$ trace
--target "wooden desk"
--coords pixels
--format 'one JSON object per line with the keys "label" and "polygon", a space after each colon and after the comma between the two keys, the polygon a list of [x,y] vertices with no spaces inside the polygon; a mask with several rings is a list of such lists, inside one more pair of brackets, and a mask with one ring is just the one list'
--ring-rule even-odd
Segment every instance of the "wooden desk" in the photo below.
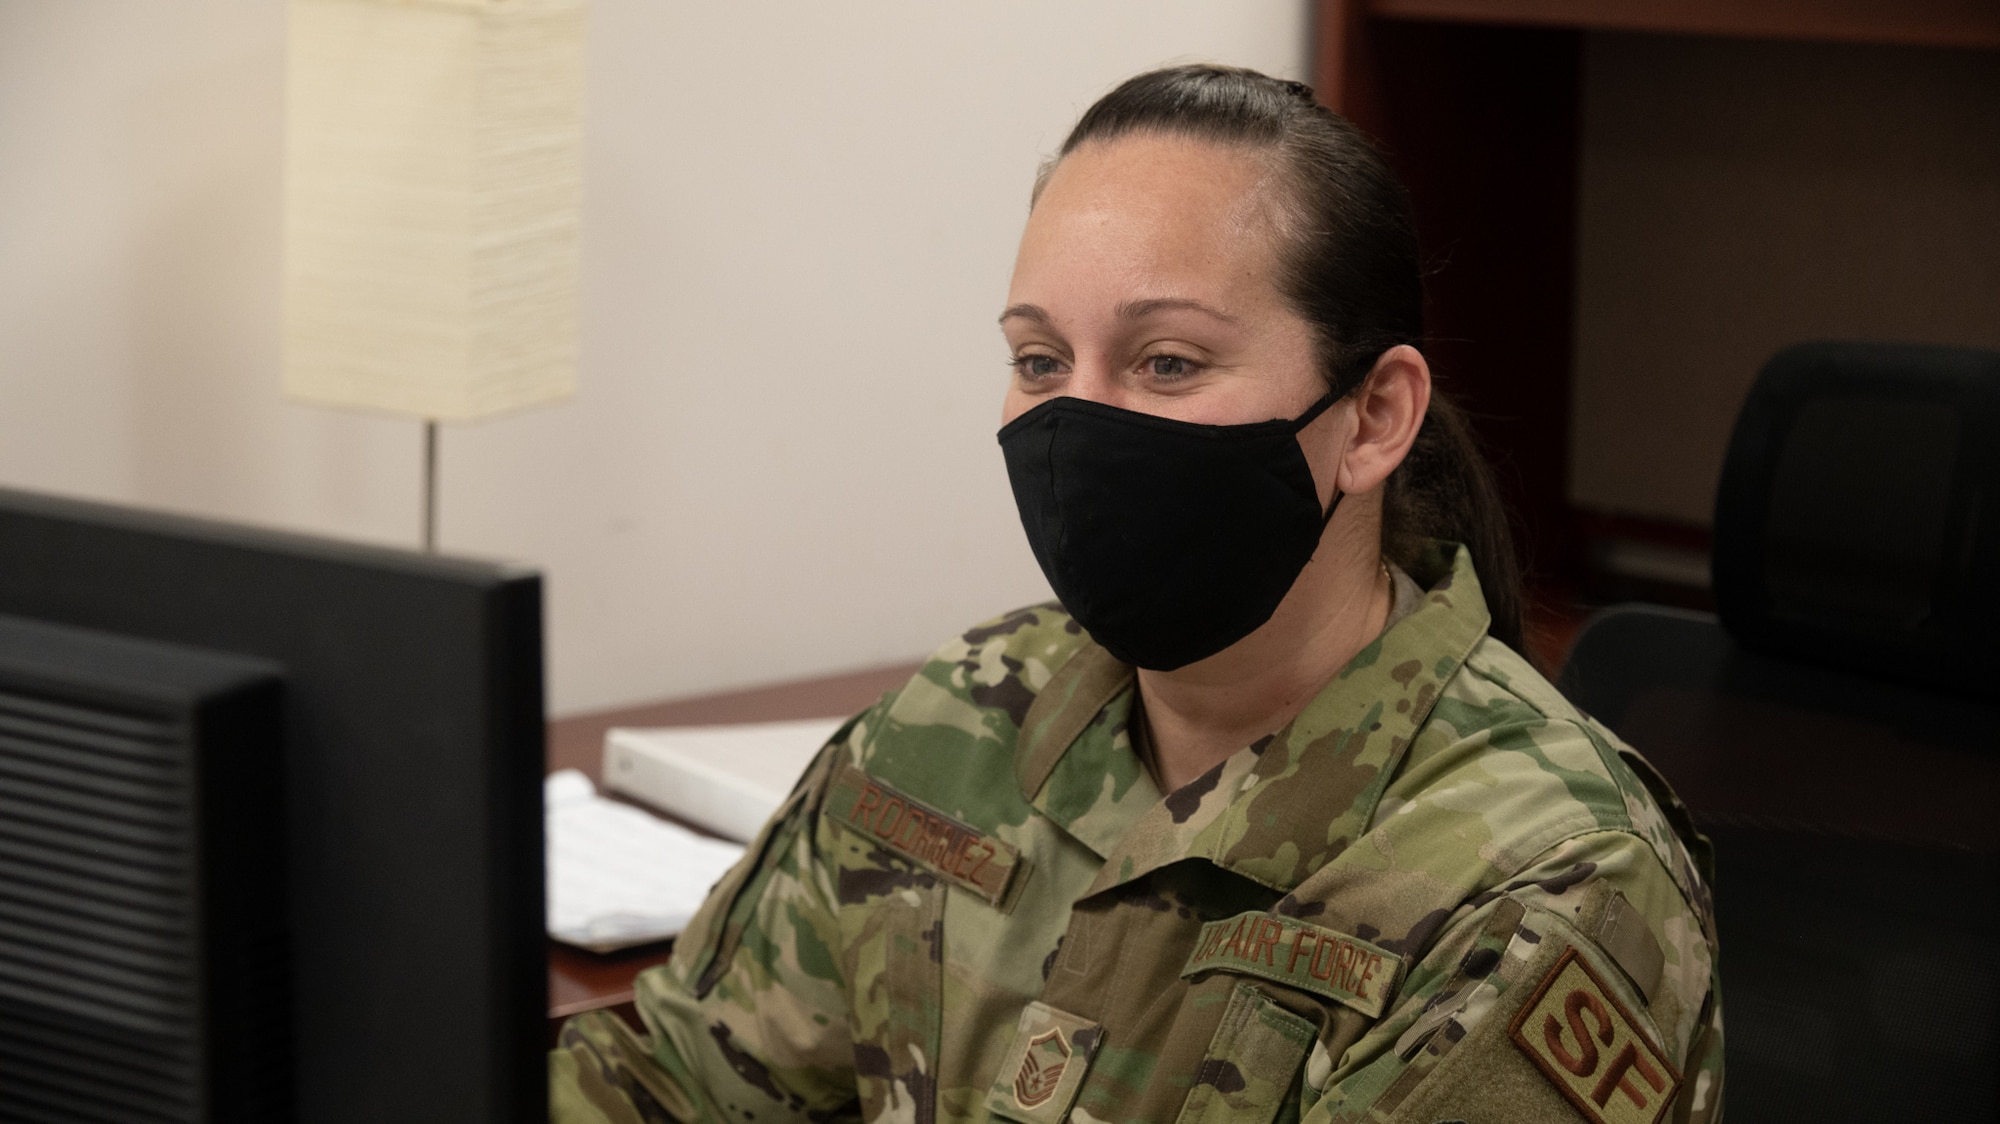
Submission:
{"label": "wooden desk", "polygon": [[[578,768],[598,784],[605,733],[614,726],[694,725],[815,718],[852,714],[874,703],[883,692],[896,688],[912,675],[918,664],[903,664],[746,690],[579,715],[548,723],[547,769]],[[563,1020],[581,1012],[611,1008],[638,1026],[632,1004],[634,975],[667,959],[671,941],[605,954],[590,953],[553,942],[549,943],[549,1035],[552,1044]]]}

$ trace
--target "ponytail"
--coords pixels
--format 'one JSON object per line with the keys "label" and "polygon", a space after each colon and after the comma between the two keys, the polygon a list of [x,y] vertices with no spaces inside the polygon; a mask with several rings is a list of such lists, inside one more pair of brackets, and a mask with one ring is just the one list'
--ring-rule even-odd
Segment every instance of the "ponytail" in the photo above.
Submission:
{"label": "ponytail", "polygon": [[1524,655],[1522,576],[1505,509],[1492,469],[1478,447],[1464,412],[1444,394],[1434,390],[1426,417],[1407,457],[1388,479],[1383,502],[1383,550],[1390,560],[1407,569],[1418,566],[1432,539],[1462,543],[1471,555],[1490,615],[1489,634]]}

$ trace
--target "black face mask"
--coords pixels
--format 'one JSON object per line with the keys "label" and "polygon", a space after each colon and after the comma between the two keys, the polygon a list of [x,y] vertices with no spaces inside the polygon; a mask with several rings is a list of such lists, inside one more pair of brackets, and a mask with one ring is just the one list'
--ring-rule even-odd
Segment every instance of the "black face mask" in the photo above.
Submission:
{"label": "black face mask", "polygon": [[1097,642],[1124,661],[1151,670],[1172,670],[1221,651],[1267,622],[1314,553],[1341,495],[1322,514],[1312,474],[1295,434],[1338,399],[1331,391],[1296,419],[1236,425],[1207,425],[1178,421],[1066,396],[1042,403],[1004,426],[998,433],[1019,512],[1033,551],[1061,604]]}

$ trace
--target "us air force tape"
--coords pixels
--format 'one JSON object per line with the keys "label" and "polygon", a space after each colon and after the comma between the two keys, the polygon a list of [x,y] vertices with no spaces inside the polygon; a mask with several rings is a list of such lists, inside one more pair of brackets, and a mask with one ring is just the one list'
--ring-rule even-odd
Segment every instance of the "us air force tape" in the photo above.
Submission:
{"label": "us air force tape", "polygon": [[1275,914],[1253,911],[1203,925],[1181,975],[1185,977],[1212,970],[1252,975],[1327,996],[1372,1018],[1381,1015],[1386,996],[1394,990],[1402,964],[1400,957],[1359,938]]}
{"label": "us air force tape", "polygon": [[831,783],[824,807],[827,814],[889,850],[920,865],[947,882],[960,887],[996,906],[1008,906],[1007,894],[1023,861],[1017,848],[922,803],[848,763],[843,765]]}
{"label": "us air force tape", "polygon": [[1564,952],[1508,1028],[1514,1044],[1529,1057],[1551,1083],[1595,1124],[1655,1124],[1663,1117],[1681,1082],[1681,1076],[1573,946]]}

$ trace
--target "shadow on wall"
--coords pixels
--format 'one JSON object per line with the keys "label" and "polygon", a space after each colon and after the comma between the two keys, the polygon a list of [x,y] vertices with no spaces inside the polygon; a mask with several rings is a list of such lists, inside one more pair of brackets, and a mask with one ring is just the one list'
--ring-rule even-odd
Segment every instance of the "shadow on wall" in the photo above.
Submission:
{"label": "shadow on wall", "polygon": [[130,498],[142,503],[201,514],[318,529],[333,526],[398,545],[416,545],[421,428],[411,421],[291,404],[281,391],[282,185],[284,162],[284,52],[281,38],[267,48],[175,74],[130,103],[116,150],[126,157],[123,213],[131,216],[124,310],[110,319],[130,332],[123,351],[128,357]]}
{"label": "shadow on wall", "polygon": [[177,74],[128,106],[127,133],[117,146],[131,160],[126,182],[133,222],[128,315],[117,318],[131,331],[132,487],[142,501],[172,508],[248,511],[277,507],[281,482],[256,469],[273,461],[265,447],[281,438],[270,423],[278,401],[283,79],[281,50]]}

